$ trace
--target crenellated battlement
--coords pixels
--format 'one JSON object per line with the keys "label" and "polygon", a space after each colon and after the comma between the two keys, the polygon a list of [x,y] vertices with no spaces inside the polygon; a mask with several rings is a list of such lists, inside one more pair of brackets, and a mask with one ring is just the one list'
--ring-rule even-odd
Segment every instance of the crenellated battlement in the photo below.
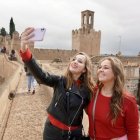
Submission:
{"label": "crenellated battlement", "polygon": [[79,35],[85,35],[92,34],[90,35],[94,34],[97,34],[98,36],[98,32],[102,32],[99,30],[100,31],[95,31],[94,29],[80,28],[78,29],[72,30],[72,35],[76,35],[74,36]]}
{"label": "crenellated battlement", "polygon": [[100,53],[100,47],[101,35],[101,31],[95,31],[94,27],[93,29],[94,21],[94,12],[89,10],[86,10],[81,12],[81,28],[74,30],[72,30],[72,49],[74,49],[78,51],[83,51],[87,53],[87,54],[91,56],[94,55],[99,55]]}

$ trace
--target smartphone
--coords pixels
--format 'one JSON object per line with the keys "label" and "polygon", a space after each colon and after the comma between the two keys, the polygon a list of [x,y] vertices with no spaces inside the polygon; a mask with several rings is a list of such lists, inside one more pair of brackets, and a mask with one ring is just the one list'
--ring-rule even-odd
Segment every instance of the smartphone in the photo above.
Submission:
{"label": "smartphone", "polygon": [[46,28],[37,28],[30,34],[33,34],[33,37],[28,40],[35,41],[42,41],[44,37],[46,30]]}

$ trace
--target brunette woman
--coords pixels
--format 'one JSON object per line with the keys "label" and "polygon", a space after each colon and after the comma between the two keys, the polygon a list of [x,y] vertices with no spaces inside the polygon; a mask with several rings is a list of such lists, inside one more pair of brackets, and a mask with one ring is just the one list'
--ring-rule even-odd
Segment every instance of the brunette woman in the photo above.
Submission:
{"label": "brunette woman", "polygon": [[47,110],[48,114],[48,118],[45,124],[44,132],[43,136],[43,140],[80,140],[82,135],[82,125],[83,111],[87,106],[89,102],[94,85],[92,77],[92,67],[90,58],[84,53],[82,52],[75,55],[68,65],[67,71],[66,72],[63,76],[55,75],[43,71],[36,62],[31,52],[28,47],[29,43],[31,42],[30,39],[32,37],[32,33],[34,30],[34,28],[28,28],[22,33],[21,38],[21,48],[20,53],[23,60],[26,66],[27,66],[34,76],[39,84],[43,84],[48,86],[53,87],[54,91],[52,100],[50,105]]}
{"label": "brunette woman", "polygon": [[92,140],[96,139],[97,140],[139,140],[138,135],[138,122],[139,118],[138,113],[138,108],[137,106],[135,97],[134,97],[125,90],[124,86],[125,82],[123,65],[119,59],[115,57],[108,57],[103,59],[99,62],[99,66],[97,71],[98,83],[98,84],[94,91],[94,95],[89,105],[87,110],[89,118],[89,134]]}

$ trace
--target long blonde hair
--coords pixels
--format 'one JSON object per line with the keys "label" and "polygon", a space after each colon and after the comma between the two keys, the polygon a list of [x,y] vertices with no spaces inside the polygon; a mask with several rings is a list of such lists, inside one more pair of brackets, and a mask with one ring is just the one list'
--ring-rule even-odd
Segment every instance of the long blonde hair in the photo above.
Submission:
{"label": "long blonde hair", "polygon": [[[92,69],[92,63],[90,58],[87,54],[83,52],[80,52],[76,54],[73,58],[78,55],[82,55],[85,56],[86,60],[85,65],[85,69],[86,69],[85,73],[84,73],[79,77],[82,79],[83,85],[87,86],[91,92],[92,93],[93,92],[94,84],[93,76]],[[66,78],[67,83],[66,86],[67,89],[71,87],[73,83],[73,80],[71,72],[69,70],[69,65],[68,65],[65,75],[64,75]]]}
{"label": "long blonde hair", "polygon": [[113,90],[113,94],[111,98],[110,106],[110,110],[111,110],[110,114],[112,118],[112,123],[114,124],[117,118],[120,113],[123,114],[122,107],[123,96],[124,90],[125,79],[124,72],[124,68],[122,62],[116,57],[106,57],[102,59],[102,61],[101,59],[99,63],[101,64],[101,62],[103,62],[105,60],[109,60],[111,64],[112,70],[114,74],[115,78]]}

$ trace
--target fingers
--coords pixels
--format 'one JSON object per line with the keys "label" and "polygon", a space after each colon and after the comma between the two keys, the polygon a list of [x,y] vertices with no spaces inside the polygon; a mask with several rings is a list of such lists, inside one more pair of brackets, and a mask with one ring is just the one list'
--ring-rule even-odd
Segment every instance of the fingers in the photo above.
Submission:
{"label": "fingers", "polygon": [[28,41],[32,36],[33,38],[33,34],[31,34],[34,30],[34,28],[26,28],[25,30],[21,35],[21,41]]}
{"label": "fingers", "polygon": [[31,43],[30,38],[32,38],[34,35],[31,33],[35,30],[33,29],[35,28],[29,27],[25,29],[23,33],[22,31],[21,38],[21,50],[25,51],[27,48],[29,43]]}
{"label": "fingers", "polygon": [[24,32],[23,32],[25,36],[29,36],[34,30],[34,28],[30,27],[28,28],[26,28]]}

